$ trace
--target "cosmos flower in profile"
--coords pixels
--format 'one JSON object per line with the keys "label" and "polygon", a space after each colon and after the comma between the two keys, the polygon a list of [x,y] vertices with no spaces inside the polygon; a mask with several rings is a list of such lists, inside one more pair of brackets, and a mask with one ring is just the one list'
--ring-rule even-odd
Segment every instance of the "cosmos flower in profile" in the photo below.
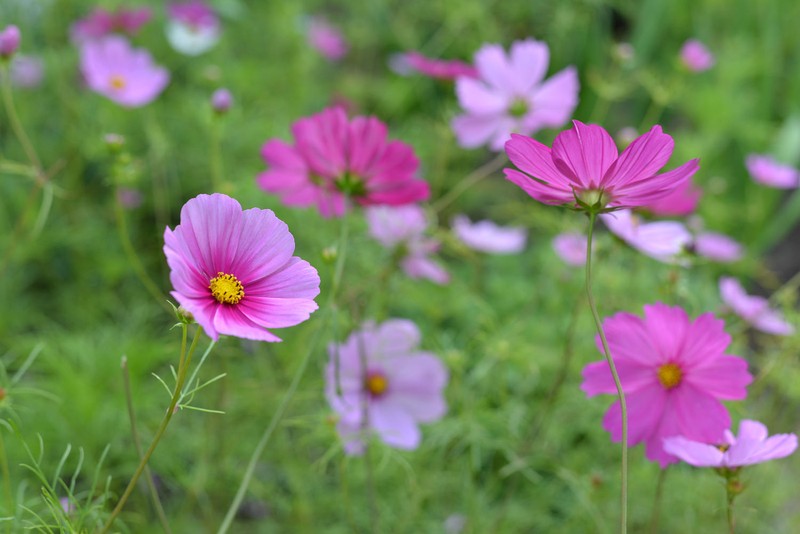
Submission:
{"label": "cosmos flower in profile", "polygon": [[169,19],[166,32],[168,41],[173,48],[180,53],[191,56],[196,56],[206,52],[215,46],[220,37],[220,23],[218,15],[208,4],[201,0],[190,0],[186,2],[169,4],[167,11]]}
{"label": "cosmos flower in profile", "polygon": [[629,210],[619,210],[612,213],[603,214],[599,217],[610,231],[629,245],[646,255],[665,263],[677,263],[681,261],[680,256],[693,241],[693,237],[685,225],[677,221],[664,221],[646,222],[638,215]]}
{"label": "cosmos flower in profile", "polygon": [[[573,266],[584,266],[587,258],[587,236],[581,233],[563,233],[554,237],[552,241],[552,246],[557,255],[567,264]],[[592,247],[594,251],[595,242],[592,242]]]}
{"label": "cosmos flower in profile", "polygon": [[452,221],[452,229],[458,239],[470,248],[477,251],[492,254],[512,254],[519,253],[524,249],[527,237],[527,231],[520,227],[502,227],[489,220],[485,220],[473,223],[466,215],[457,215]]}
{"label": "cosmos flower in profile", "polygon": [[155,64],[146,49],[133,49],[125,38],[118,36],[110,36],[102,39],[88,41],[81,46],[80,62],[81,70],[89,88],[98,93],[125,107],[138,107],[148,104],[160,94],[169,82],[169,74],[167,70]]}
{"label": "cosmos flower in profile", "polygon": [[313,300],[319,293],[320,280],[317,271],[307,262],[293,255],[295,244],[286,224],[277,218],[271,210],[253,208],[244,211],[236,200],[222,194],[196,196],[182,207],[180,224],[173,229],[166,228],[164,250],[170,269],[170,277],[174,290],[171,294],[183,308],[190,312],[209,337],[217,341],[220,334],[249,339],[274,342],[281,340],[267,329],[294,326],[306,320],[318,306]]}
{"label": "cosmos flower in profile", "polygon": [[786,321],[782,313],[770,307],[769,302],[766,298],[753,295],[748,295],[738,280],[730,277],[722,277],[719,282],[719,289],[723,302],[735,313],[756,329],[769,334],[780,335],[792,335],[796,329]]}
{"label": "cosmos flower in profile", "polygon": [[70,32],[72,41],[77,44],[81,44],[89,40],[102,38],[114,33],[119,33],[131,36],[136,35],[139,31],[152,17],[151,9],[145,7],[136,9],[119,8],[115,11],[111,11],[101,8],[94,9],[88,16],[75,22],[72,26]]}
{"label": "cosmos flower in profile", "polygon": [[710,69],[715,64],[715,59],[713,55],[703,43],[695,39],[690,39],[685,42],[680,51],[680,58],[684,65],[690,70],[696,72],[702,72]]}
{"label": "cosmos flower in profile", "polygon": [[337,430],[342,440],[346,454],[355,455],[363,453],[368,435],[374,433],[386,444],[396,448],[411,450],[416,449],[421,441],[420,423],[429,423],[441,419],[447,411],[444,389],[448,381],[448,370],[435,354],[417,349],[421,340],[419,328],[411,321],[403,319],[390,319],[380,324],[366,323],[341,345],[331,344],[328,348],[329,362],[326,368],[326,398],[338,416]]}
{"label": "cosmos flower in profile", "polygon": [[800,186],[800,171],[788,165],[779,162],[769,155],[755,154],[749,154],[746,159],[746,167],[752,178],[759,183],[771,187],[781,189],[791,189]]}
{"label": "cosmos flower in profile", "polygon": [[486,44],[475,54],[474,63],[479,77],[463,76],[456,79],[456,94],[464,113],[454,118],[451,124],[459,144],[465,148],[474,148],[488,144],[492,150],[500,151],[512,132],[530,135],[544,128],[561,126],[571,117],[578,101],[579,83],[575,67],[568,67],[545,80],[549,62],[549,48],[545,43],[529,39],[513,42],[509,54],[498,44]]}
{"label": "cosmos flower in profile", "polygon": [[346,55],[349,49],[347,42],[341,32],[324,18],[317,16],[313,16],[308,19],[306,28],[308,44],[326,58],[333,61],[339,61]]}
{"label": "cosmos flower in profile", "polygon": [[446,80],[453,80],[459,77],[478,78],[478,72],[476,68],[469,64],[458,60],[445,60],[430,58],[416,51],[411,51],[403,54],[399,54],[393,57],[392,62],[393,68],[401,74],[407,74],[413,71],[435,79]]}

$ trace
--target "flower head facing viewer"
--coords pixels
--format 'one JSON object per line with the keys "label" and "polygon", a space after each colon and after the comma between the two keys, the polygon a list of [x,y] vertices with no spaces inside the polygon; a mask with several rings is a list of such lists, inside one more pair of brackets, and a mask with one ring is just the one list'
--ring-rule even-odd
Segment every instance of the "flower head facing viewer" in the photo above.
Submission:
{"label": "flower head facing viewer", "polygon": [[244,211],[236,200],[222,194],[200,195],[182,207],[180,224],[173,230],[166,228],[164,250],[170,269],[170,279],[175,290],[171,293],[178,303],[192,314],[197,322],[213,340],[217,340],[220,334],[263,341],[281,341],[265,328],[289,327],[304,322],[317,307],[314,299],[319,293],[320,280],[317,271],[307,262],[293,255],[295,244],[286,224],[277,218],[271,210],[253,208]]}
{"label": "flower head facing viewer", "polygon": [[552,149],[531,138],[515,134],[505,145],[509,159],[521,170],[505,169],[506,178],[521,188],[529,195],[542,203],[554,205],[571,205],[581,209],[599,212],[647,205],[666,196],[684,184],[699,168],[698,160],[694,159],[668,172],[657,174],[670,158],[674,145],[673,139],[656,124],[648,133],[636,138],[620,155],[611,136],[600,126],[573,121],[573,127],[558,134],[553,143]]}

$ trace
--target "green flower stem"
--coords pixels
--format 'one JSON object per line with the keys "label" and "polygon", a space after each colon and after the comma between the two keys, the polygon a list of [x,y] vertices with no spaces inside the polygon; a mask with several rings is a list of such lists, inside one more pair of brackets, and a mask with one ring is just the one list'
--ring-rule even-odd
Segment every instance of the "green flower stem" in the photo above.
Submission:
{"label": "green flower stem", "polygon": [[192,342],[187,353],[186,348],[188,326],[184,324],[182,327],[183,331],[179,364],[175,388],[168,408],[150,446],[142,458],[128,485],[100,534],[107,533],[124,507],[134,488],[139,478],[144,471],[150,458],[165,432],[168,425],[173,415],[181,393],[192,357],[201,333],[202,329],[198,326]]}
{"label": "green flower stem", "polygon": [[589,216],[590,217],[587,245],[586,274],[586,289],[588,301],[602,344],[605,356],[616,387],[621,410],[622,426],[622,452],[621,465],[620,532],[623,534],[627,533],[627,490],[628,468],[628,431],[627,408],[624,392],[615,366],[595,303],[592,291],[592,240],[596,217],[596,213],[590,211]]}
{"label": "green flower stem", "polygon": [[727,500],[727,509],[726,513],[728,528],[730,534],[735,534],[735,526],[733,514],[733,498],[729,492]]}
{"label": "green flower stem", "polygon": [[[2,84],[0,84],[0,91],[2,91],[2,97],[12,130],[20,143],[30,163],[35,169],[39,178],[43,179],[44,173],[41,163],[36,152],[21,123],[17,114],[13,99],[13,93],[11,87],[11,78],[8,67],[8,62],[3,62],[2,75]],[[41,179],[36,182],[41,183]]]}
{"label": "green flower stem", "polygon": [[498,170],[505,164],[506,160],[505,152],[500,151],[497,156],[474,171],[462,180],[446,194],[433,203],[432,207],[435,212],[439,213],[453,202],[462,194],[467,190]]}
{"label": "green flower stem", "polygon": [[[9,516],[15,516],[15,506],[13,494],[10,481],[10,472],[3,434],[3,430],[0,426],[0,469],[2,469],[3,483],[3,490],[7,508],[6,513]],[[11,532],[12,521],[5,521],[6,532]]]}
{"label": "green flower stem", "polygon": [[668,468],[659,468],[659,472],[654,499],[653,509],[651,514],[651,518],[648,530],[649,534],[658,534],[658,527],[660,519],[660,512],[663,499],[663,491],[668,470]]}
{"label": "green flower stem", "polygon": [[223,176],[223,170],[221,152],[220,130],[221,126],[219,123],[220,117],[215,113],[211,119],[210,134],[210,156],[211,178],[212,190],[215,192],[222,192]]}

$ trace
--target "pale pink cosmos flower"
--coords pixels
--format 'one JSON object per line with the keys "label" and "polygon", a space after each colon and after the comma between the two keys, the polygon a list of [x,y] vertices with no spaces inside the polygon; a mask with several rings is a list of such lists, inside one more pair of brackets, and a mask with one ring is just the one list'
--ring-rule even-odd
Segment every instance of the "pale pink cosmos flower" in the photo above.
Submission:
{"label": "pale pink cosmos flower", "polygon": [[149,8],[145,8],[133,9],[119,8],[115,11],[109,11],[102,8],[96,8],[89,15],[73,24],[70,31],[72,42],[80,44],[92,39],[98,39],[116,32],[134,36],[151,18],[152,14]]}
{"label": "pale pink cosmos flower", "polygon": [[782,164],[769,155],[751,154],[746,157],[746,166],[749,173],[756,182],[775,188],[784,189],[790,189],[798,187],[800,180],[800,171],[788,165]]}
{"label": "pale pink cosmos flower", "polygon": [[[603,326],[627,401],[629,429],[629,443],[633,445],[644,442],[646,457],[664,467],[679,460],[663,448],[663,438],[679,435],[706,443],[722,441],[725,429],[730,428],[730,416],[720,400],[740,400],[746,397],[746,387],[752,380],[745,359],[724,353],[732,340],[724,330],[724,322],[707,312],[692,320],[682,308],[658,303],[644,306],[644,319],[624,311],[604,320]],[[589,363],[583,370],[582,390],[590,397],[601,393],[617,394],[607,361]],[[607,412],[602,425],[615,442],[621,441],[622,425],[620,406],[617,400]],[[602,352],[599,335],[596,340],[598,348]]]}
{"label": "pale pink cosmos flower", "polygon": [[190,0],[186,2],[169,4],[168,11],[169,20],[166,32],[168,41],[173,48],[180,53],[191,56],[199,55],[213,48],[219,40],[221,31],[219,18],[215,11],[205,2],[201,0]]}
{"label": "pale pink cosmos flower", "polygon": [[757,421],[751,420],[741,420],[737,437],[730,430],[726,430],[723,441],[711,444],[688,439],[682,436],[664,438],[664,447],[665,451],[696,467],[735,468],[787,457],[797,449],[797,436],[793,433],[768,436],[767,426]]}
{"label": "pale pink cosmos flower", "polygon": [[643,222],[640,216],[629,210],[619,210],[612,213],[602,214],[600,218],[609,230],[632,247],[649,256],[659,261],[667,263],[681,262],[680,256],[693,241],[693,237],[687,228],[680,222],[670,221]]}
{"label": "pale pink cosmos flower", "polygon": [[449,273],[437,262],[430,257],[438,251],[440,244],[438,240],[424,236],[428,226],[424,210],[418,205],[411,204],[403,206],[376,206],[366,208],[365,213],[370,235],[385,247],[397,255],[402,269],[412,279],[427,279],[438,284],[447,284],[450,279]]}
{"label": "pale pink cosmos flower", "polygon": [[120,205],[127,209],[134,209],[140,207],[143,201],[143,194],[137,189],[125,187],[121,187],[117,189],[116,195]]}
{"label": "pale pink cosmos flower", "polygon": [[683,63],[687,68],[695,72],[701,72],[709,69],[715,64],[715,59],[713,55],[703,43],[695,39],[690,39],[685,42],[680,51],[680,56]]}
{"label": "pale pink cosmos flower", "polygon": [[307,37],[309,45],[319,52],[326,58],[335,61],[342,59],[347,53],[349,48],[345,39],[340,31],[323,18],[319,17],[310,17],[307,23]]}
{"label": "pale pink cosmos flower", "polygon": [[19,47],[21,39],[21,33],[19,29],[16,25],[7,25],[0,33],[0,58],[9,58],[16,52]]}
{"label": "pale pink cosmos flower", "polygon": [[527,237],[527,231],[520,227],[502,227],[489,220],[485,220],[473,223],[466,215],[456,215],[452,222],[452,228],[457,238],[470,248],[477,251],[492,254],[512,254],[519,253],[524,249]]}
{"label": "pale pink cosmos flower", "polygon": [[644,209],[657,216],[686,216],[692,214],[696,209],[702,194],[702,190],[694,185],[691,180],[688,180],[680,186],[664,197],[643,207]]}
{"label": "pale pink cosmos flower", "polygon": [[233,97],[230,91],[225,88],[219,88],[212,94],[211,103],[212,109],[219,114],[224,114],[229,110],[233,103]]}
{"label": "pale pink cosmos flower", "polygon": [[44,63],[42,59],[38,57],[18,54],[13,57],[10,67],[10,75],[11,81],[15,86],[28,89],[38,87],[41,83],[44,77]]}
{"label": "pale pink cosmos flower", "polygon": [[262,148],[261,155],[270,168],[257,177],[258,185],[266,191],[280,196],[283,203],[292,206],[316,206],[324,217],[341,216],[348,210],[347,198],[361,205],[404,205],[428,199],[430,192],[428,183],[416,177],[419,164],[411,146],[399,141],[387,141],[387,127],[375,117],[356,117],[350,122],[343,109],[335,107],[296,121],[292,128],[295,140],[294,146],[277,139],[269,140]]}
{"label": "pale pink cosmos flower", "polygon": [[220,334],[262,341],[281,341],[267,329],[289,327],[305,321],[318,306],[313,300],[319,293],[320,280],[317,271],[307,262],[293,255],[295,244],[286,224],[277,218],[271,210],[253,208],[244,211],[236,200],[222,194],[196,196],[182,207],[180,224],[173,230],[166,228],[164,250],[170,269],[170,279],[175,290],[171,294],[181,306],[190,312],[209,337],[217,341]]}
{"label": "pale pink cosmos flower", "polygon": [[554,140],[552,149],[531,138],[515,134],[505,145],[509,159],[523,172],[515,169],[504,169],[507,179],[522,188],[528,195],[541,202],[553,205],[576,205],[584,209],[620,208],[646,206],[666,196],[684,184],[699,169],[698,160],[694,159],[668,172],[656,174],[669,160],[674,146],[673,139],[657,125],[631,143],[620,155],[612,138],[602,127],[573,120],[573,127],[558,134]]}
{"label": "pale pink cosmos flower", "polygon": [[118,36],[110,36],[102,39],[86,41],[81,48],[80,67],[89,88],[121,105],[128,107],[138,107],[148,104],[160,94],[169,82],[169,74],[167,70],[153,63],[151,56],[145,49],[133,49],[125,38]]}
{"label": "pale pink cosmos flower", "polygon": [[448,371],[435,354],[418,350],[421,339],[418,327],[411,321],[403,319],[391,319],[377,325],[368,321],[360,330],[353,332],[342,345],[331,344],[328,348],[329,360],[326,370],[326,398],[339,417],[337,428],[347,454],[354,455],[363,453],[368,435],[374,432],[385,443],[396,448],[411,450],[416,449],[421,441],[420,423],[429,423],[441,419],[448,409],[443,391],[448,381]]}
{"label": "pale pink cosmos flower", "polygon": [[[563,233],[556,236],[552,241],[553,248],[559,257],[568,264],[574,266],[581,266],[585,265],[587,257],[587,236],[580,233]],[[596,242],[592,242],[592,249],[594,250]]]}
{"label": "pale pink cosmos flower", "polygon": [[477,69],[468,63],[456,60],[442,60],[427,57],[416,51],[411,51],[406,53],[397,55],[392,58],[392,62],[393,68],[401,74],[408,74],[412,70],[432,78],[444,80],[453,80],[459,77],[478,78],[478,73]]}
{"label": "pale pink cosmos flower", "polygon": [[464,76],[456,79],[456,91],[460,105],[466,112],[454,118],[452,125],[460,147],[473,148],[489,143],[491,150],[500,151],[512,132],[530,135],[546,127],[560,127],[570,118],[578,102],[579,83],[575,67],[568,67],[544,81],[549,61],[549,49],[545,43],[530,39],[513,43],[508,55],[499,44],[486,44],[475,54],[474,63],[479,75],[477,79]]}
{"label": "pale pink cosmos flower", "polygon": [[690,250],[699,256],[715,261],[724,263],[738,261],[743,256],[743,249],[742,245],[730,237],[723,234],[712,232],[701,232],[696,234],[693,241],[689,247]]}
{"label": "pale pink cosmos flower", "polygon": [[730,277],[722,277],[719,282],[719,289],[723,301],[732,311],[758,330],[767,333],[777,335],[791,335],[795,332],[795,328],[787,322],[780,312],[771,308],[767,299],[759,296],[748,295],[738,280]]}

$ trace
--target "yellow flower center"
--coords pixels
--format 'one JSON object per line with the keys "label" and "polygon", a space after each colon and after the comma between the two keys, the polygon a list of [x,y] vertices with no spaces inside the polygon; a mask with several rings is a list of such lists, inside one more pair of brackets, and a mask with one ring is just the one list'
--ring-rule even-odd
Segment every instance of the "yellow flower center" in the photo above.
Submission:
{"label": "yellow flower center", "polygon": [[127,84],[125,78],[121,75],[113,75],[110,80],[110,84],[112,89],[116,91],[119,91],[125,88]]}
{"label": "yellow flower center", "polygon": [[244,289],[242,284],[234,275],[218,272],[218,276],[211,279],[209,287],[213,296],[219,303],[226,304],[237,304],[245,295]]}
{"label": "yellow flower center", "polygon": [[366,380],[366,388],[371,395],[378,397],[385,393],[388,388],[388,380],[383,374],[377,373],[373,373],[368,376]]}
{"label": "yellow flower center", "polygon": [[660,383],[667,389],[672,389],[681,383],[683,373],[679,366],[673,363],[668,363],[659,367],[657,373]]}

